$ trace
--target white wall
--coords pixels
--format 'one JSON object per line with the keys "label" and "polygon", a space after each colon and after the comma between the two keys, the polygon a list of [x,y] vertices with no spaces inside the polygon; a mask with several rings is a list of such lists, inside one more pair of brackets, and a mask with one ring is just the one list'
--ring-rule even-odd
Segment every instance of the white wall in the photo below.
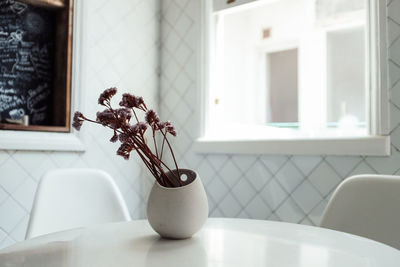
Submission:
{"label": "white wall", "polygon": [[[83,30],[81,68],[82,83],[78,89],[83,91],[82,110],[85,114],[94,116],[96,111],[100,108],[97,104],[97,99],[100,92],[107,87],[116,86],[122,91],[127,91],[144,96],[149,105],[156,108],[158,90],[157,67],[158,69],[159,5],[159,0],[113,1],[85,0],[75,0],[83,3]],[[25,232],[34,195],[40,177],[48,170],[56,168],[91,167],[103,169],[112,175],[120,188],[126,200],[133,218],[144,218],[143,204],[152,181],[147,176],[147,171],[142,173],[142,165],[137,163],[136,157],[126,162],[115,154],[117,146],[108,142],[112,134],[101,127],[83,125],[84,140],[88,150],[84,153],[13,151],[0,150],[0,248],[24,239]]]}
{"label": "white wall", "polygon": [[197,170],[202,178],[209,197],[211,216],[236,217],[277,220],[314,225],[319,223],[321,214],[332,192],[344,178],[354,174],[369,173],[400,174],[400,22],[400,0],[388,0],[388,20],[389,57],[388,61],[390,74],[389,81],[391,96],[391,121],[392,153],[391,157],[340,157],[320,155],[316,156],[302,156],[254,155],[244,156],[225,154],[211,155],[194,153],[191,148],[195,139],[199,134],[199,123],[200,115],[197,106],[200,87],[199,72],[200,64],[199,57],[200,33],[200,0],[162,0],[163,17],[161,26],[162,38],[162,50],[161,105],[163,117],[176,122],[179,136],[174,140],[180,164]]}

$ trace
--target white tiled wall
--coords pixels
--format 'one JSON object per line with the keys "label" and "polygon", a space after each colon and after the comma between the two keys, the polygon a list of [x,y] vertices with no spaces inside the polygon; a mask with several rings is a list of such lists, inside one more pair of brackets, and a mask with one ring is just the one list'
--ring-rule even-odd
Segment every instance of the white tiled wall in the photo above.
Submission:
{"label": "white tiled wall", "polygon": [[161,44],[161,102],[162,116],[175,122],[179,130],[179,136],[175,141],[176,150],[182,165],[198,170],[206,186],[210,204],[211,216],[237,217],[278,220],[315,225],[319,224],[320,216],[332,192],[344,178],[354,174],[369,173],[400,174],[400,10],[400,0],[388,0],[388,39],[391,100],[392,157],[367,157],[303,156],[265,156],[209,155],[197,155],[191,149],[194,140],[198,135],[199,115],[196,106],[199,88],[198,71],[200,0],[162,0]]}
{"label": "white tiled wall", "polygon": [[[79,89],[83,92],[82,109],[85,114],[94,115],[98,108],[97,99],[100,92],[107,87],[116,86],[122,90],[136,93],[143,96],[153,106],[157,103],[158,87],[157,73],[159,57],[158,53],[159,29],[159,0],[151,0],[109,1],[103,0],[75,0],[82,1],[84,16],[83,49],[82,53],[81,66],[82,83]],[[108,142],[111,134],[101,127],[93,127],[86,124],[83,128],[87,153],[12,151],[0,151],[0,248],[24,239],[25,232],[34,195],[39,178],[48,170],[55,168],[84,167],[93,167],[102,169],[110,173],[114,177],[126,200],[133,218],[144,218],[143,203],[152,180],[144,179],[140,175],[146,176],[147,172],[142,173],[142,166],[133,159],[126,161],[115,155],[116,146]]]}

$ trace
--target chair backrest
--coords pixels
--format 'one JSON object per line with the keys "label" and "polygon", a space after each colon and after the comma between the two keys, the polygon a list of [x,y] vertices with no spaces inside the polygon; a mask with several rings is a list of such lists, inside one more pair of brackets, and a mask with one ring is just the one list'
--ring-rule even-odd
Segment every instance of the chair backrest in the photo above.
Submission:
{"label": "chair backrest", "polygon": [[389,245],[400,250],[400,176],[378,175],[359,175],[353,176],[345,180],[338,186],[326,208],[321,221],[320,226],[326,228],[345,232],[369,238]]}
{"label": "chair backrest", "polygon": [[128,210],[120,192],[112,178],[108,174],[103,171],[95,169],[60,169],[47,172],[42,178],[37,190],[26,235],[26,239],[58,231],[108,222],[123,221],[131,220]]}

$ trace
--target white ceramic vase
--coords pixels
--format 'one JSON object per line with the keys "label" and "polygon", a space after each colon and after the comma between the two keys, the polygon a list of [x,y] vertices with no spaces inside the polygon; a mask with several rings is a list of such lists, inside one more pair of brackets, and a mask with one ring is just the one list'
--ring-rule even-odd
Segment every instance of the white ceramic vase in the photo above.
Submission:
{"label": "white ceramic vase", "polygon": [[[200,178],[196,172],[188,169],[179,169],[183,182],[183,186],[174,188],[168,188],[161,185],[155,181],[150,193],[147,206],[147,214],[148,220],[153,229],[163,238],[174,239],[185,239],[190,237],[200,230],[208,217],[208,203],[206,194]],[[172,171],[177,174],[176,170]],[[183,177],[187,178],[184,181]]]}

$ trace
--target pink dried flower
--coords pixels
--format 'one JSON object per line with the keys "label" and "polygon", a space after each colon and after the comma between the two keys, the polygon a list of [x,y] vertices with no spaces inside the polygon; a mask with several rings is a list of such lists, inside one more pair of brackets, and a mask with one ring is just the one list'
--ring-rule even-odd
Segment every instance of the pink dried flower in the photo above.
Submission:
{"label": "pink dried flower", "polygon": [[107,89],[102,93],[100,95],[98,99],[98,103],[101,105],[105,105],[105,102],[110,100],[117,92],[117,89],[114,87]]}

